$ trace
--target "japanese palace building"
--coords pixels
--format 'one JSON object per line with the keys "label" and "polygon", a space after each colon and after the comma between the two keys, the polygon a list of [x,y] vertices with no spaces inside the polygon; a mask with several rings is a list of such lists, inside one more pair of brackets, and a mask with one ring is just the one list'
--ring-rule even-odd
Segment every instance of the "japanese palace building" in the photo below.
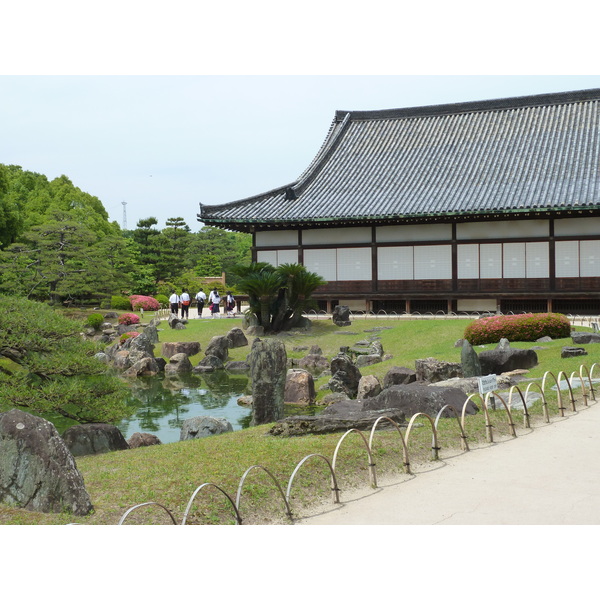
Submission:
{"label": "japanese palace building", "polygon": [[253,233],[253,260],[277,264],[299,262],[328,281],[314,295],[324,309],[343,303],[355,310],[410,312],[530,311],[599,314],[600,302],[600,89],[462,103],[375,111],[337,111],[325,140],[313,161],[295,182],[256,196],[220,205],[201,205],[198,220],[210,226]]}

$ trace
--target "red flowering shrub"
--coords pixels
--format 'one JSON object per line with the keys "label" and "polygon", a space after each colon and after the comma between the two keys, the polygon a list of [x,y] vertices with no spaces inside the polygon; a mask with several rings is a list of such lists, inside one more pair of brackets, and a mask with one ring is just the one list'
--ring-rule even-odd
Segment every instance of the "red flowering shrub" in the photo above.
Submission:
{"label": "red flowering shrub", "polygon": [[552,313],[540,313],[530,314],[493,316],[474,321],[465,329],[464,338],[472,345],[479,345],[499,342],[502,337],[512,341],[535,341],[541,337],[548,336],[554,339],[569,337],[571,330],[570,322],[565,315]]}
{"label": "red flowering shrub", "polygon": [[149,296],[137,295],[133,295],[129,297],[131,305],[134,310],[138,310],[141,308],[144,310],[160,310],[160,303],[154,298]]}
{"label": "red flowering shrub", "polygon": [[126,332],[121,335],[119,339],[119,344],[123,344],[127,339],[134,338],[140,335],[138,332]]}
{"label": "red flowering shrub", "polygon": [[137,324],[140,322],[140,318],[137,314],[129,313],[125,313],[120,315],[118,319],[118,324],[131,325]]}

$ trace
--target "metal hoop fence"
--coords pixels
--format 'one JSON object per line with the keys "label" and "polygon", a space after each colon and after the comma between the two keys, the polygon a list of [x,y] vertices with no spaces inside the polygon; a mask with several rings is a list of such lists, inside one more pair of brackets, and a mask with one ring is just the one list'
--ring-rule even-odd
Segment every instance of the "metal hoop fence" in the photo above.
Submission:
{"label": "metal hoop fence", "polygon": [[[353,428],[346,431],[338,441],[331,461],[321,454],[310,454],[301,459],[296,465],[288,481],[285,494],[277,478],[266,467],[256,464],[248,468],[240,479],[235,500],[221,487],[211,482],[203,483],[194,490],[187,504],[182,520],[181,525],[187,525],[192,505],[199,492],[210,486],[215,488],[226,497],[234,512],[236,524],[241,525],[243,521],[240,506],[243,488],[248,475],[255,469],[260,469],[268,475],[277,490],[285,508],[285,513],[290,522],[295,523],[291,506],[291,495],[292,485],[300,469],[311,459],[318,459],[325,462],[329,472],[331,483],[332,500],[334,504],[340,504],[340,491],[336,469],[342,444],[352,432],[360,437],[364,445],[367,456],[370,486],[377,489],[377,475],[373,452],[375,433],[381,433],[380,424],[386,421],[398,432],[401,441],[402,465],[406,474],[412,475],[409,448],[410,436],[418,418],[422,418],[430,425],[432,433],[431,449],[433,462],[439,460],[439,424],[442,413],[451,412],[458,424],[461,449],[467,453],[470,449],[468,443],[466,411],[470,401],[480,407],[484,414],[487,443],[494,443],[493,430],[490,415],[490,404],[498,398],[504,407],[510,434],[513,438],[517,437],[516,428],[513,418],[513,396],[517,393],[523,408],[525,429],[531,429],[530,416],[527,406],[527,400],[534,386],[541,397],[543,422],[550,422],[546,384],[551,380],[555,383],[556,391],[557,412],[561,418],[565,416],[566,408],[563,403],[560,384],[563,378],[569,392],[570,406],[573,412],[577,412],[572,382],[573,377],[578,377],[582,388],[583,405],[588,406],[590,401],[596,402],[593,374],[600,366],[597,362],[588,369],[584,364],[568,378],[563,370],[556,375],[548,370],[544,375],[541,384],[534,382],[529,383],[524,393],[517,385],[513,385],[508,392],[508,401],[496,392],[488,392],[483,397],[478,393],[469,395],[460,412],[453,406],[445,405],[434,418],[430,414],[419,412],[412,416],[403,435],[401,424],[386,416],[381,416],[372,424],[368,441],[363,432]],[[122,526],[132,512],[147,506],[156,506],[166,512],[173,525],[177,523],[172,511],[158,502],[144,502],[131,507],[123,514],[118,524]]]}

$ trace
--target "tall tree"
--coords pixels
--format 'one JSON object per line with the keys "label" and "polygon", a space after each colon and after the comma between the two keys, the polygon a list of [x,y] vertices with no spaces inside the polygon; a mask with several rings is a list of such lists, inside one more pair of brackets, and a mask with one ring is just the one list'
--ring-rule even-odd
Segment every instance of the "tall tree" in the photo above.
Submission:
{"label": "tall tree", "polygon": [[127,257],[124,241],[116,236],[106,236],[100,238],[84,225],[71,220],[70,213],[55,211],[53,218],[23,234],[24,243],[11,244],[0,256],[1,265],[0,291],[37,299],[47,299],[53,304],[69,299],[84,299],[97,298],[108,294],[116,288],[122,288],[129,285],[128,271],[134,263]]}

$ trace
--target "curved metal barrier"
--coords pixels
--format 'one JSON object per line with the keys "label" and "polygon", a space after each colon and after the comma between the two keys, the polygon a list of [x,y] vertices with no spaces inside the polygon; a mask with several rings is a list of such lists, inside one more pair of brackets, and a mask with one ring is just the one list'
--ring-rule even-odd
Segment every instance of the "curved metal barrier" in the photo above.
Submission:
{"label": "curved metal barrier", "polygon": [[365,444],[368,456],[369,462],[369,467],[370,483],[373,488],[377,488],[377,482],[376,478],[375,465],[373,461],[372,456],[371,450],[368,443],[363,434],[360,430],[353,428],[345,432],[340,440],[339,440],[335,450],[332,462],[332,468],[335,473],[335,469],[338,451],[343,441],[350,433],[355,432],[359,434]]}
{"label": "curved metal barrier", "polygon": [[235,505],[238,511],[239,511],[241,496],[243,485],[247,476],[253,469],[257,468],[261,469],[269,475],[275,484],[285,504],[286,510],[286,514],[293,523],[293,519],[290,507],[286,497],[283,492],[279,483],[275,477],[271,473],[268,469],[261,465],[253,465],[246,470],[240,481],[237,492]]}
{"label": "curved metal barrier", "polygon": [[512,413],[509,407],[504,400],[501,395],[496,392],[488,392],[486,395],[486,402],[493,396],[497,397],[502,403],[505,408],[508,417],[509,425],[509,429],[512,436],[516,438],[516,431],[514,422],[512,417]]}
{"label": "curved metal barrier", "polygon": [[531,428],[530,423],[530,418],[526,402],[522,392],[517,385],[512,385],[509,391],[509,396],[508,403],[509,407],[512,407],[512,396],[515,389],[517,390],[520,396],[523,405],[524,417],[524,428]]}
{"label": "curved metal barrier", "polygon": [[560,387],[560,382],[563,375],[568,388],[569,393],[569,397],[572,409],[575,413],[576,409],[575,404],[575,400],[571,383],[571,379],[566,374],[564,371],[559,371],[557,379],[557,386]]}
{"label": "curved metal barrier", "polygon": [[190,498],[184,513],[181,525],[185,525],[190,509],[197,494],[203,489],[209,486],[211,486],[222,492],[229,501],[233,508],[235,512],[236,518],[236,523],[241,526],[242,520],[238,508],[232,498],[220,487],[213,483],[207,482],[197,487]]}
{"label": "curved metal barrier", "polygon": [[145,502],[134,506],[128,509],[122,516],[118,524],[118,525],[122,525],[128,516],[135,510],[142,507],[151,505],[158,506],[163,509],[164,509],[171,519],[173,525],[177,525],[176,521],[173,515],[170,510],[163,505],[159,503],[155,502]]}
{"label": "curved metal barrier", "polygon": [[453,412],[459,426],[461,433],[461,449],[464,451],[469,451],[469,448],[465,431],[460,419],[457,411],[455,407],[450,405],[446,405],[441,408],[436,417],[434,425],[438,432],[438,426],[439,420],[442,414],[449,408]]}
{"label": "curved metal barrier", "polygon": [[[569,378],[564,371],[560,371],[557,377],[552,371],[545,371],[541,385],[535,381],[529,383],[524,394],[518,385],[513,385],[509,391],[508,404],[498,392],[489,392],[483,397],[478,393],[470,394],[463,405],[460,419],[457,409],[450,405],[445,405],[438,413],[435,420],[426,413],[416,413],[410,419],[404,436],[398,423],[389,417],[381,416],[373,423],[368,442],[360,430],[352,428],[346,431],[337,443],[331,462],[322,454],[308,454],[296,466],[289,480],[285,495],[277,479],[263,465],[254,465],[247,469],[240,481],[235,501],[220,487],[212,483],[204,483],[196,488],[188,502],[181,524],[185,525],[190,511],[197,494],[208,486],[212,486],[225,495],[234,510],[237,524],[242,525],[240,509],[241,495],[246,478],[253,469],[258,468],[263,470],[273,481],[285,505],[286,514],[293,524],[293,519],[290,503],[291,492],[294,479],[302,466],[311,458],[319,458],[325,461],[330,471],[333,502],[340,503],[336,471],[338,453],[343,442],[349,434],[355,432],[361,436],[368,454],[370,483],[373,488],[377,488],[376,466],[374,462],[372,452],[375,433],[379,424],[386,419],[398,430],[402,444],[404,466],[406,474],[411,474],[408,446],[411,432],[417,418],[424,417],[429,421],[432,431],[432,460],[439,460],[438,431],[439,421],[443,413],[449,410],[453,412],[459,426],[461,435],[461,447],[465,452],[470,450],[468,445],[465,424],[467,405],[476,397],[480,398],[485,419],[487,442],[493,443],[492,425],[488,405],[498,397],[506,410],[511,436],[517,437],[512,415],[513,395],[516,389],[523,405],[524,415],[524,427],[531,428],[530,415],[527,406],[527,399],[533,386],[539,390],[542,400],[543,417],[546,423],[550,421],[545,388],[547,379],[551,377],[556,382],[559,415],[564,418],[565,409],[562,399],[560,383],[564,377],[567,386],[573,411],[576,411],[572,381],[575,376],[580,377],[585,406],[590,396],[596,402],[593,384],[594,370],[600,368],[600,364],[594,362],[589,369],[581,364],[578,372],[573,372]],[[172,523],[176,525],[176,521],[170,510],[158,502],[144,502],[128,509],[117,524],[122,525],[133,511],[146,506],[158,506],[168,514]],[[589,385],[589,397],[586,388],[586,378]]]}
{"label": "curved metal barrier", "polygon": [[541,386],[544,391],[546,387],[546,380],[549,374],[554,379],[557,389],[557,393],[558,409],[561,417],[565,417],[565,408],[562,401],[562,395],[560,386],[559,382],[554,374],[550,371],[546,371],[543,377]]}
{"label": "curved metal barrier", "polygon": [[434,422],[430,415],[426,413],[417,413],[410,419],[405,438],[408,447],[410,433],[413,425],[417,417],[421,416],[425,416],[430,423],[432,428],[432,460],[438,460],[439,456],[438,452],[440,448],[438,447],[437,434],[437,430]]}
{"label": "curved metal barrier", "polygon": [[587,372],[587,375],[590,386],[590,389],[592,401],[596,401],[595,392],[593,385],[592,375],[593,373],[594,367],[598,367],[599,365],[597,363],[593,363],[589,370],[585,365],[580,365],[580,372],[585,368]]}
{"label": "curved metal barrier", "polygon": [[528,384],[525,393],[525,403],[530,390],[534,384],[538,388],[542,397],[542,408],[545,422],[548,423],[550,422],[548,406],[544,390],[537,382],[532,382]]}
{"label": "curved metal barrier", "polygon": [[286,499],[289,505],[291,492],[292,482],[300,467],[309,459],[313,457],[323,458],[330,469],[331,481],[331,488],[333,496],[333,503],[339,503],[339,489],[337,484],[337,480],[335,475],[335,471],[332,465],[326,457],[317,453],[313,453],[303,458],[296,466],[289,480],[286,492]]}
{"label": "curved metal barrier", "polygon": [[487,404],[484,398],[478,393],[473,394],[469,395],[463,405],[461,413],[461,423],[463,430],[465,425],[466,409],[469,403],[473,398],[477,396],[481,401],[484,414],[486,431],[486,438],[489,443],[493,443],[493,434],[492,430],[493,426],[490,419],[489,413],[487,409]]}
{"label": "curved metal barrier", "polygon": [[377,426],[381,421],[386,420],[393,424],[400,436],[403,448],[403,459],[404,461],[403,465],[407,474],[411,474],[410,467],[410,463],[409,459],[407,446],[404,437],[398,424],[394,420],[389,417],[385,416],[381,416],[376,420],[372,426],[368,444],[372,453],[374,435],[376,430]]}

